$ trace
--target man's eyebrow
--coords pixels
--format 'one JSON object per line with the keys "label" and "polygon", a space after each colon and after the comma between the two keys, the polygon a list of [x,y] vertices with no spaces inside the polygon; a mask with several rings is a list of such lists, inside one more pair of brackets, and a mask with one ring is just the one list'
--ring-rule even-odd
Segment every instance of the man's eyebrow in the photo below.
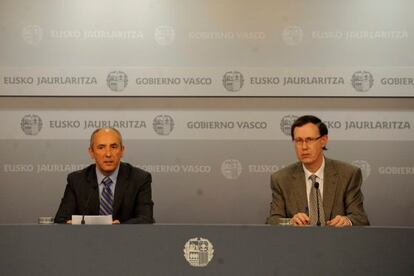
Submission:
{"label": "man's eyebrow", "polygon": [[104,146],[106,145],[102,143],[96,145],[97,147]]}
{"label": "man's eyebrow", "polygon": [[99,143],[101,144],[96,144],[96,147],[100,147],[109,145],[110,146],[120,146],[120,144],[118,143],[113,143],[109,144]]}

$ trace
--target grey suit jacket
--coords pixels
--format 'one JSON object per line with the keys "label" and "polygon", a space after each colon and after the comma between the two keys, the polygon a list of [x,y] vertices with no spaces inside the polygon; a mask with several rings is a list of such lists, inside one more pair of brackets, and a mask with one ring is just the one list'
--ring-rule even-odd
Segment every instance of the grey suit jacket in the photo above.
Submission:
{"label": "grey suit jacket", "polygon": [[[113,219],[118,220],[122,223],[154,223],[153,212],[153,205],[151,189],[151,185],[152,179],[151,174],[141,169],[131,166],[130,164],[121,162],[120,164],[114,196]],[[55,218],[55,223],[64,223],[68,220],[70,220],[72,215],[99,215],[99,192],[96,173],[96,165],[94,164],[82,170],[74,172],[69,174],[67,180],[68,182],[60,205]]]}
{"label": "grey suit jacket", "polygon": [[[323,205],[326,221],[332,219],[337,215],[347,216],[351,220],[353,225],[369,225],[369,221],[363,207],[363,195],[361,191],[362,179],[362,174],[359,168],[343,162],[325,158],[323,197]],[[307,199],[304,169],[303,171],[302,163],[297,162],[271,175],[272,202],[270,208],[270,214],[267,220],[267,224],[277,224],[279,218],[289,218],[300,212],[307,213]]]}

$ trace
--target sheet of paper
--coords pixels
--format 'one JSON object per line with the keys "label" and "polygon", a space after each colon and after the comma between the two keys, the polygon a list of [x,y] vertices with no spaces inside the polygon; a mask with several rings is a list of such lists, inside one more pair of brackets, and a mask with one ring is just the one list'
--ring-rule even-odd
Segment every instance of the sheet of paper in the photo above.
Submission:
{"label": "sheet of paper", "polygon": [[[112,224],[112,216],[111,215],[107,215],[107,216],[84,216],[85,224],[94,225],[108,225]],[[80,215],[72,215],[72,224],[75,225],[81,224],[82,218],[82,216]]]}

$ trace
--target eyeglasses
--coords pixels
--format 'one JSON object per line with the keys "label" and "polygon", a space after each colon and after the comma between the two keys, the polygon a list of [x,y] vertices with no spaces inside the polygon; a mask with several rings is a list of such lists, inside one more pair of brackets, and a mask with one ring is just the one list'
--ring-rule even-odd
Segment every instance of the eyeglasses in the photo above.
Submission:
{"label": "eyeglasses", "polygon": [[305,144],[309,145],[313,144],[316,141],[322,137],[323,136],[320,136],[315,138],[311,137],[308,137],[304,139],[298,138],[294,139],[293,142],[294,142],[296,146],[300,146],[304,144],[302,143],[307,143]]}

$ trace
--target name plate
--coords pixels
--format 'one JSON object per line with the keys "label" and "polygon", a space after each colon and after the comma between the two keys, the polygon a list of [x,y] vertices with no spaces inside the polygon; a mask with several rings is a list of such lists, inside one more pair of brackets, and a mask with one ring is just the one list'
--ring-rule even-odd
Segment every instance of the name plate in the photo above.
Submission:
{"label": "name plate", "polygon": [[[110,215],[106,215],[108,216],[84,216],[84,218],[85,224],[92,225],[111,225],[112,223],[112,216]],[[82,216],[80,215],[72,215],[72,224],[75,225],[80,225],[82,220]]]}

